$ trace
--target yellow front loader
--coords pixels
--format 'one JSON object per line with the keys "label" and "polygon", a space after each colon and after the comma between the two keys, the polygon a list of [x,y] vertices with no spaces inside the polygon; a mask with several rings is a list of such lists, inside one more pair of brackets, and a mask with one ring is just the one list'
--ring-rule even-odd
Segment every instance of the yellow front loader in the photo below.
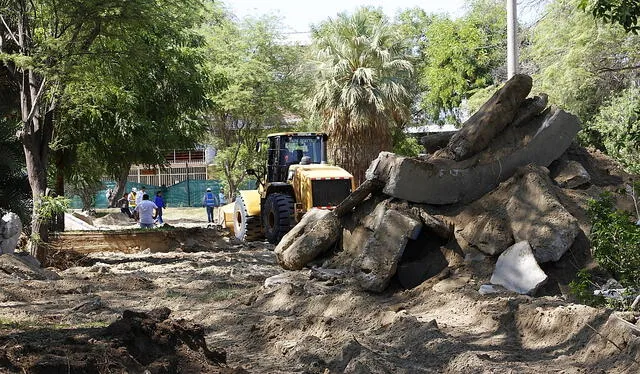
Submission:
{"label": "yellow front loader", "polygon": [[278,243],[282,238],[302,217],[310,208],[333,209],[355,189],[353,176],[340,167],[328,165],[326,159],[326,147],[327,135],[323,133],[277,133],[268,136],[268,155],[265,181],[261,181],[254,170],[246,171],[259,178],[259,188],[255,190],[241,190],[237,195],[234,203],[228,204],[221,208],[218,219],[241,240],[260,240],[265,237],[271,243]]}

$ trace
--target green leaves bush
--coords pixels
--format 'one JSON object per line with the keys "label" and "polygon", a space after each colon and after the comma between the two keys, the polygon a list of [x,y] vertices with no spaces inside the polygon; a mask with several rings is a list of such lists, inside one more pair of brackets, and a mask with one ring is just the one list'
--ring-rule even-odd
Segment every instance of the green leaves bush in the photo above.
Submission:
{"label": "green leaves bush", "polygon": [[616,210],[614,200],[611,194],[602,194],[599,200],[590,200],[588,212],[592,222],[591,239],[593,254],[599,265],[610,273],[625,287],[636,289],[640,289],[640,226],[637,226],[629,213]]}

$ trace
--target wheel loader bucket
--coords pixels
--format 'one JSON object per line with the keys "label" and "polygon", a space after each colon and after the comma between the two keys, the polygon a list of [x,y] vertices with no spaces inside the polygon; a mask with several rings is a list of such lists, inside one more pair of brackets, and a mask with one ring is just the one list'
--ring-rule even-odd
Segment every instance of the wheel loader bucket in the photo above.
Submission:
{"label": "wheel loader bucket", "polygon": [[232,234],[234,233],[234,203],[230,203],[220,207],[217,211],[218,213],[216,219],[216,221],[221,227],[229,229]]}

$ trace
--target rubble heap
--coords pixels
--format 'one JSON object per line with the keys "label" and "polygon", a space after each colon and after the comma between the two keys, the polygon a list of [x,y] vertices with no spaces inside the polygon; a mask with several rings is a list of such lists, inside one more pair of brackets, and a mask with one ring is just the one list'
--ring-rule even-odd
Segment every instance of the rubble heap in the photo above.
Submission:
{"label": "rubble heap", "polygon": [[[586,216],[586,201],[611,186],[622,183],[624,178],[599,171],[589,153],[573,143],[580,128],[579,119],[558,108],[548,107],[545,93],[527,99],[532,87],[532,79],[525,75],[516,75],[494,94],[456,133],[448,134],[448,142],[440,133],[435,140],[428,137],[422,141],[432,153],[426,157],[410,158],[383,151],[370,165],[365,182],[333,212],[311,211],[274,249],[279,263],[285,269],[296,270],[312,264],[345,270],[363,290],[382,292],[395,275],[403,287],[410,288],[475,256],[485,257],[497,262],[490,283],[523,294],[533,294],[551,277],[555,280],[550,288],[557,291],[567,276],[565,254],[573,250],[573,271],[589,262],[587,233],[590,228]],[[434,149],[434,145],[446,143],[445,147]]]}

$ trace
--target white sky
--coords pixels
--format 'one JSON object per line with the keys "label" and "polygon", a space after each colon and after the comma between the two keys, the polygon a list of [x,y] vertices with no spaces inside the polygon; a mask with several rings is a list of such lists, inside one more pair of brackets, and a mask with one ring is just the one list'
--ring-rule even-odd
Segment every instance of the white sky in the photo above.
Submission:
{"label": "white sky", "polygon": [[345,11],[351,12],[359,6],[370,6],[381,7],[388,16],[393,17],[400,10],[415,7],[420,7],[428,13],[446,13],[452,16],[457,16],[463,13],[464,0],[425,0],[421,1],[409,0],[389,0],[383,1],[361,0],[226,0],[222,1],[239,19],[250,15],[255,17],[267,14],[280,17],[291,32],[302,34],[290,34],[291,39],[298,40],[304,40],[308,38],[309,26],[320,22],[330,17],[335,17],[337,13]]}

